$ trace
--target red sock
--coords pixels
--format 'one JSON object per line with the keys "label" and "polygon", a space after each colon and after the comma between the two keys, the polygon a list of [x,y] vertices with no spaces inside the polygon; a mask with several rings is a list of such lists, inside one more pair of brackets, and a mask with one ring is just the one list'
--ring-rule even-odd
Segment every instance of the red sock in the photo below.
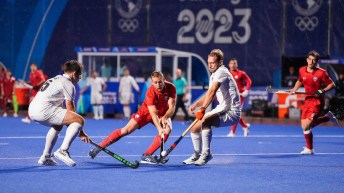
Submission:
{"label": "red sock", "polygon": [[235,133],[236,132],[237,124],[233,125],[231,127],[231,132]]}
{"label": "red sock", "polygon": [[104,147],[106,147],[117,141],[122,137],[121,134],[121,129],[116,129],[118,130],[113,131],[110,135],[99,144],[99,146]]}
{"label": "red sock", "polygon": [[[154,139],[152,143],[149,147],[144,154],[145,155],[149,154],[152,155],[153,155],[153,154],[160,146],[161,141],[161,137],[158,133]],[[168,134],[164,134],[164,142],[166,142],[169,136]]]}
{"label": "red sock", "polygon": [[316,119],[314,119],[311,125],[311,128],[313,128],[317,126],[322,123],[328,122],[329,120],[329,118],[325,116],[321,116],[323,117],[319,117]]}
{"label": "red sock", "polygon": [[313,135],[311,131],[309,134],[304,134],[304,135],[306,142],[306,147],[309,149],[313,149]]}

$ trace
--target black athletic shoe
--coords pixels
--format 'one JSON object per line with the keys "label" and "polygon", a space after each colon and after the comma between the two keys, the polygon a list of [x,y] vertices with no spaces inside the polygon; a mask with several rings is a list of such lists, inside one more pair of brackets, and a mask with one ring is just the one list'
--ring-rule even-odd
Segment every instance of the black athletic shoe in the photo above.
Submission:
{"label": "black athletic shoe", "polygon": [[94,159],[101,150],[100,148],[96,147],[94,148],[90,151],[88,155],[93,159]]}
{"label": "black athletic shoe", "polygon": [[141,159],[141,163],[154,164],[158,164],[157,160],[153,158],[155,157],[154,156],[147,154],[149,155],[142,155]]}

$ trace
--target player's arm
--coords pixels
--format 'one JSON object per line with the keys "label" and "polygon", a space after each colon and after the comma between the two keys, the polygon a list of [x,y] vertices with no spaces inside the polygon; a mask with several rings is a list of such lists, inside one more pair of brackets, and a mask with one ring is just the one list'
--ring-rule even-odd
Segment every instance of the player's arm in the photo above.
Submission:
{"label": "player's arm", "polygon": [[39,72],[40,81],[35,85],[34,86],[33,84],[34,88],[39,88],[43,85],[46,80],[42,71],[36,71]]}
{"label": "player's arm", "polygon": [[89,87],[89,85],[86,85],[81,91],[80,89],[80,94],[83,94]]}
{"label": "player's arm", "polygon": [[156,127],[160,135],[161,134],[163,133],[163,129],[161,125],[160,126],[159,118],[157,112],[156,106],[154,105],[150,105],[152,106],[147,106],[150,114],[152,118],[153,123]]}
{"label": "player's arm", "polygon": [[102,92],[106,91],[107,87],[107,85],[104,81],[104,84],[102,86]]}
{"label": "player's arm", "polygon": [[69,111],[76,112],[75,109],[75,107],[74,102],[73,102],[69,100],[64,101],[66,102],[66,109]]}
{"label": "player's arm", "polygon": [[206,94],[203,96],[191,105],[190,104],[189,110],[192,114],[193,112],[197,107],[202,106],[203,102],[205,99]]}
{"label": "player's arm", "polygon": [[220,82],[215,81],[212,85],[208,90],[204,97],[203,104],[202,102],[202,107],[207,108],[211,103],[215,95],[217,90],[220,88],[221,84]]}
{"label": "player's arm", "polygon": [[250,90],[252,83],[252,81],[248,75],[244,72],[243,75],[243,81],[247,84],[245,85],[245,89],[241,94],[241,96],[246,97],[248,94],[248,90]]}
{"label": "player's arm", "polygon": [[167,123],[167,120],[174,114],[176,103],[176,99],[171,97],[170,97],[168,101],[168,109],[164,116],[161,118],[161,122],[163,125],[163,127],[165,127]]}
{"label": "player's arm", "polygon": [[302,84],[298,79],[293,88],[294,89],[289,90],[290,94],[295,94],[295,93],[302,85]]}

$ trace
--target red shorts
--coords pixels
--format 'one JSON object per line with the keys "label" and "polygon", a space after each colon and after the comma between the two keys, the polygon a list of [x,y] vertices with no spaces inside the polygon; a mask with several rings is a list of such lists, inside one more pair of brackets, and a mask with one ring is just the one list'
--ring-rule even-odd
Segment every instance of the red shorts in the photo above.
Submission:
{"label": "red shorts", "polygon": [[139,124],[139,128],[140,128],[148,124],[148,123],[152,123],[153,124],[152,118],[149,112],[147,112],[141,108],[138,111],[138,112],[132,114],[131,117],[132,118]]}
{"label": "red shorts", "polygon": [[319,115],[318,114],[322,108],[323,106],[322,102],[317,98],[308,98],[310,99],[306,99],[305,102],[304,107],[302,109],[301,121],[303,119],[307,119],[311,120],[315,119],[313,118]]}

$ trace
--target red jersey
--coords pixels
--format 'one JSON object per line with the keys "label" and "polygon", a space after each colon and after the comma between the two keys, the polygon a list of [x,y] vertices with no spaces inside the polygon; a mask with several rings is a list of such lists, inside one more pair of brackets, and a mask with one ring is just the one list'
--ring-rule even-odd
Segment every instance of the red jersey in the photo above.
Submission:
{"label": "red jersey", "polygon": [[325,70],[321,68],[316,68],[311,72],[307,72],[307,66],[306,66],[299,68],[299,76],[298,80],[302,83],[305,89],[305,92],[314,93],[318,90],[322,89],[323,88],[327,85],[333,82],[331,78],[329,76],[326,70]]}
{"label": "red jersey", "polygon": [[43,80],[45,80],[45,78],[43,72],[41,70],[37,70],[35,71],[30,73],[29,80],[29,81],[32,86],[36,86],[37,84]]}
{"label": "red jersey", "polygon": [[146,93],[146,97],[140,109],[141,112],[141,110],[149,114],[148,107],[146,106],[151,106],[155,105],[155,106],[157,110],[157,114],[159,117],[164,116],[168,109],[168,102],[169,98],[171,98],[175,99],[176,97],[176,88],[172,83],[165,81],[165,87],[161,92],[155,89],[154,86],[150,86],[147,91]]}
{"label": "red jersey", "polygon": [[4,78],[2,81],[3,88],[4,92],[4,95],[8,98],[12,98],[12,95],[15,82],[15,78],[13,77],[9,78],[8,80],[8,78]]}
{"label": "red jersey", "polygon": [[240,93],[242,93],[245,89],[245,83],[246,85],[246,90],[249,90],[252,84],[252,82],[248,75],[243,71],[240,70],[232,71],[229,70],[229,71],[232,75],[236,82]]}

